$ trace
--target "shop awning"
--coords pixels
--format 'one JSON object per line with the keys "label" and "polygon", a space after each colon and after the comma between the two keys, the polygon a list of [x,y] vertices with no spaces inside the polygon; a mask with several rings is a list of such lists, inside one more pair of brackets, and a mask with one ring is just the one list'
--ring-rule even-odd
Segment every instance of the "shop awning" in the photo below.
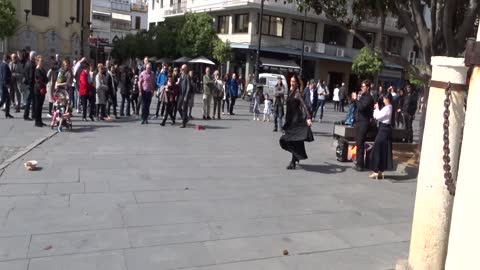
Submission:
{"label": "shop awning", "polygon": [[106,16],[111,16],[111,13],[107,12],[93,10],[92,13],[97,14],[103,15]]}
{"label": "shop awning", "polygon": [[131,20],[131,16],[127,14],[113,13],[112,14],[112,19],[114,19],[128,21],[130,22]]}
{"label": "shop awning", "polygon": [[281,60],[277,59],[260,57],[260,60],[262,64],[262,66],[266,66],[283,68],[294,69],[300,69],[300,65],[299,67],[293,60]]}

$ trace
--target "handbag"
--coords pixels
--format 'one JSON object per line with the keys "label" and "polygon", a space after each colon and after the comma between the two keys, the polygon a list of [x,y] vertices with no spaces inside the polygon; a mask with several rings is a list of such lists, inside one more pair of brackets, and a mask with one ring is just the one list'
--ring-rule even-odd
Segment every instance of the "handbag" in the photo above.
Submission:
{"label": "handbag", "polygon": [[310,126],[308,126],[307,129],[307,138],[304,140],[307,142],[313,142],[314,140],[314,136]]}

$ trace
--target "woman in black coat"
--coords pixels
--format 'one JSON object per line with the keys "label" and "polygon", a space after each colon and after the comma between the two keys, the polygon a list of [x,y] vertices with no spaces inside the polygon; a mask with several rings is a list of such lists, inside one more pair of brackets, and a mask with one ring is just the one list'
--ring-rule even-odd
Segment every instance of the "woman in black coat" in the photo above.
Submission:
{"label": "woman in black coat", "polygon": [[46,86],[48,82],[47,73],[44,67],[43,57],[39,54],[36,58],[37,65],[35,71],[34,97],[34,109],[35,127],[42,127],[47,125],[42,121],[42,110],[47,90]]}
{"label": "woman in black coat", "polygon": [[311,117],[311,113],[308,109],[303,99],[302,86],[300,81],[295,74],[290,81],[290,91],[286,102],[287,106],[286,117],[286,121],[284,127],[285,134],[280,139],[280,146],[285,150],[292,153],[292,158],[290,163],[287,167],[288,170],[292,170],[296,168],[296,163],[300,161],[308,158],[306,153],[304,141],[310,142],[313,141],[313,135],[310,127],[312,123]]}

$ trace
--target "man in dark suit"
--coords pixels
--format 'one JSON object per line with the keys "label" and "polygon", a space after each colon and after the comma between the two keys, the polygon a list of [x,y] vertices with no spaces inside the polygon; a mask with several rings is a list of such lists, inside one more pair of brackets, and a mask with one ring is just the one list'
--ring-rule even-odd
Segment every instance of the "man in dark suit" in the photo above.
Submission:
{"label": "man in dark suit", "polygon": [[188,68],[186,64],[181,66],[180,87],[180,94],[177,103],[177,109],[183,121],[182,122],[181,128],[185,128],[187,123],[189,119],[188,112],[188,102],[192,97],[194,93],[192,84],[191,79],[188,73]]}
{"label": "man in dark suit", "polygon": [[304,101],[311,114],[312,114],[316,107],[318,102],[318,95],[316,89],[316,85],[315,80],[310,80],[309,84],[307,86],[304,91]]}
{"label": "man in dark suit", "polygon": [[9,65],[10,60],[10,56],[6,53],[3,57],[2,61],[0,64],[0,107],[1,107],[5,104],[6,108],[5,109],[5,117],[8,118],[12,118],[14,117],[10,115],[10,95],[8,89],[11,83],[12,76]]}
{"label": "man in dark suit", "polygon": [[24,120],[31,121],[32,121],[33,115],[33,109],[32,112],[32,118],[29,117],[30,113],[30,107],[34,108],[33,99],[34,93],[35,77],[35,73],[36,65],[35,60],[36,52],[32,51],[31,50],[29,57],[31,58],[25,63],[24,70],[24,81],[26,89],[27,96],[26,101],[24,113]]}
{"label": "man in dark suit", "polygon": [[357,114],[355,126],[356,128],[356,140],[357,148],[356,159],[356,163],[355,170],[361,171],[365,169],[364,167],[365,163],[364,157],[365,151],[365,143],[367,134],[371,119],[373,118],[374,101],[372,96],[370,93],[370,81],[366,80],[361,83],[361,89],[357,103]]}

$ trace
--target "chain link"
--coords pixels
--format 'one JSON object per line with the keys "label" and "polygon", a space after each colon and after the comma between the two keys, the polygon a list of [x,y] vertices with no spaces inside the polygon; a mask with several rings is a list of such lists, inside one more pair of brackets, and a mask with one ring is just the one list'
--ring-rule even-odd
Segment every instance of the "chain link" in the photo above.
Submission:
{"label": "chain link", "polygon": [[450,194],[453,196],[455,195],[456,186],[451,172],[450,157],[450,151],[449,128],[449,118],[450,114],[451,96],[451,85],[449,81],[447,88],[445,90],[444,112],[443,117],[444,117],[443,130],[443,143],[444,141],[443,150],[444,154],[443,156],[444,166],[443,164],[445,184]]}

